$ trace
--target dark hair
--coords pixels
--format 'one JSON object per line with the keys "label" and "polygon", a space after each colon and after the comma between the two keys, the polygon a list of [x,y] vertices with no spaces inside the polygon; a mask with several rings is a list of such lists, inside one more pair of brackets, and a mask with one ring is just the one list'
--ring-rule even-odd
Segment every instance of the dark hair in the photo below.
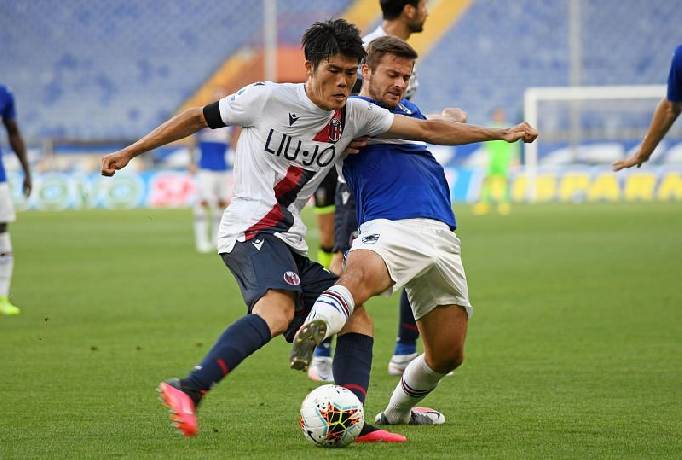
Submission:
{"label": "dark hair", "polygon": [[390,20],[398,18],[402,13],[406,5],[411,5],[417,8],[420,0],[380,0],[380,4],[384,20]]}
{"label": "dark hair", "polygon": [[360,35],[359,31],[356,26],[342,19],[336,19],[323,22],[317,22],[307,29],[302,38],[302,44],[306,60],[311,62],[314,69],[323,61],[337,54],[356,59],[360,62],[366,55]]}
{"label": "dark hair", "polygon": [[365,62],[371,69],[375,69],[385,54],[391,54],[401,58],[412,59],[416,59],[418,55],[414,48],[405,41],[397,37],[386,35],[373,40],[367,45],[367,56]]}

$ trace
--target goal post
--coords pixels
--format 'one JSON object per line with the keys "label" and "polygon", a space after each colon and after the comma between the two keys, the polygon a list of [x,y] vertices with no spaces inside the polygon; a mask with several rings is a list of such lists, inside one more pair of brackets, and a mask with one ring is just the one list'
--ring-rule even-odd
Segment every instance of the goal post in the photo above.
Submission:
{"label": "goal post", "polygon": [[[592,150],[592,156],[586,160],[585,145],[603,142],[620,142],[629,145],[640,140],[645,133],[658,102],[666,94],[666,85],[648,85],[644,86],[583,86],[561,87],[528,87],[524,95],[524,119],[539,130],[540,136],[535,143],[525,145],[524,171],[527,181],[526,197],[529,202],[536,202],[538,170],[542,167],[568,166],[579,164],[607,168],[616,153]],[[557,154],[552,157],[541,150],[548,145],[564,145],[562,160]],[[682,128],[671,129],[670,137],[682,138]]]}

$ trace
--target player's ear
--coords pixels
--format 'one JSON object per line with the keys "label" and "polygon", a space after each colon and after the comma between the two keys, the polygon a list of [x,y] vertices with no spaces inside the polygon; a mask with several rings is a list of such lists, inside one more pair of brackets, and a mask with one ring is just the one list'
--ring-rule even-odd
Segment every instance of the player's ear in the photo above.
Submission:
{"label": "player's ear", "polygon": [[308,78],[312,77],[313,73],[313,65],[311,61],[306,60],[305,63],[306,75]]}
{"label": "player's ear", "polygon": [[361,66],[361,71],[363,80],[366,80],[370,74],[370,70],[369,66],[365,63],[364,62]]}
{"label": "player's ear", "polygon": [[415,15],[416,15],[417,9],[414,5],[408,3],[404,6],[402,14],[404,14],[407,18],[411,20],[414,19]]}

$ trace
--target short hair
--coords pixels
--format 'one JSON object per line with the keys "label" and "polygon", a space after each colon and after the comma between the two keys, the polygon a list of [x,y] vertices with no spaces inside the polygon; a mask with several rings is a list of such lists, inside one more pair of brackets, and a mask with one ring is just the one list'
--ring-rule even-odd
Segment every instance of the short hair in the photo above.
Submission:
{"label": "short hair", "polygon": [[358,28],[354,25],[342,19],[329,20],[325,22],[316,22],[309,28],[305,32],[302,38],[302,46],[304,50],[305,59],[313,64],[313,68],[317,68],[319,63],[337,54],[352,58],[356,58],[359,64],[366,55]]}
{"label": "short hair", "polygon": [[408,59],[417,59],[418,54],[414,48],[405,41],[397,37],[386,35],[373,40],[367,45],[367,55],[365,62],[373,71],[381,60],[384,55],[389,54]]}
{"label": "short hair", "polygon": [[417,8],[420,0],[380,0],[380,4],[384,20],[390,20],[398,18],[402,13],[406,5],[411,5]]}

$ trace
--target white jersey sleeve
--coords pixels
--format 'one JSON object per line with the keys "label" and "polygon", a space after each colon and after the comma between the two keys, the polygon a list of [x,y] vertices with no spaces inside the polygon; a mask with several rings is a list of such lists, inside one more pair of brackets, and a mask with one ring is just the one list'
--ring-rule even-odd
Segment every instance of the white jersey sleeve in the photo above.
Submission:
{"label": "white jersey sleeve", "polygon": [[347,106],[350,110],[349,118],[354,126],[355,132],[354,137],[369,136],[376,136],[386,132],[392,127],[394,115],[389,111],[383,108],[359,98],[350,98],[347,103]]}
{"label": "white jersey sleeve", "polygon": [[228,126],[240,126],[246,128],[253,126],[257,118],[263,116],[263,109],[271,91],[270,85],[262,82],[257,82],[242,88],[238,91],[226,97],[222,98],[219,102],[219,110],[222,121]]}

